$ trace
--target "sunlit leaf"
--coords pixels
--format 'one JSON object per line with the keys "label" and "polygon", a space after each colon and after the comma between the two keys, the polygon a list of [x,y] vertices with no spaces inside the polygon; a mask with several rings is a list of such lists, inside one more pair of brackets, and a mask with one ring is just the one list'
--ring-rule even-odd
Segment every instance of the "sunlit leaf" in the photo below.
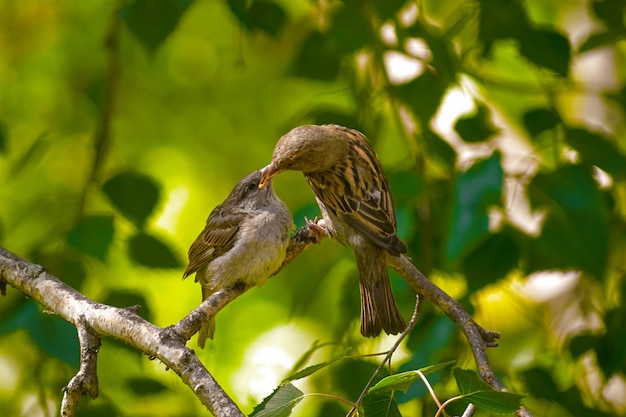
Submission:
{"label": "sunlit leaf", "polygon": [[326,361],[313,365],[307,367],[291,375],[281,382],[284,383],[297,380],[308,376],[332,364],[346,356],[349,350],[344,351],[346,352],[341,353]]}
{"label": "sunlit leaf", "polygon": [[138,264],[154,268],[179,268],[181,264],[174,252],[164,243],[155,237],[145,233],[140,232],[129,239],[128,245],[130,258]]}
{"label": "sunlit leaf", "polygon": [[473,371],[459,368],[454,368],[453,373],[459,390],[464,398],[475,405],[479,407],[495,413],[512,413],[519,409],[521,405],[521,399],[525,396],[508,392],[503,392],[497,391],[480,379],[478,375]]}
{"label": "sunlit leaf", "polygon": [[250,417],[286,417],[290,415],[294,407],[302,400],[304,393],[291,384],[286,384],[280,386],[271,394],[258,404],[250,415]]}
{"label": "sunlit leaf", "polygon": [[455,186],[454,197],[449,225],[449,235],[446,245],[446,256],[449,262],[455,263],[466,253],[489,235],[489,227],[488,207],[501,204],[503,180],[503,173],[500,154],[495,152],[492,156],[475,164],[458,178]]}
{"label": "sunlit leaf", "polygon": [[113,221],[113,216],[107,215],[92,215],[82,217],[76,226],[70,232],[67,239],[69,244],[76,249],[101,260],[105,259],[115,232]]}
{"label": "sunlit leaf", "polygon": [[471,143],[476,142],[481,142],[485,141],[498,132],[498,131],[492,123],[490,119],[490,113],[488,108],[482,104],[478,104],[476,112],[474,115],[466,116],[459,118],[455,124],[454,128],[464,141]]}
{"label": "sunlit leaf", "polygon": [[395,401],[392,392],[386,393],[375,393],[366,395],[363,399],[362,407],[365,416],[370,417],[402,417]]}
{"label": "sunlit leaf", "polygon": [[139,40],[150,56],[153,55],[168,37],[173,33],[181,18],[191,3],[191,0],[137,0],[128,4],[122,8],[121,13],[122,17],[127,23],[129,31]]}
{"label": "sunlit leaf", "polygon": [[114,206],[126,217],[133,222],[139,227],[143,227],[147,219],[154,210],[160,196],[160,189],[156,182],[149,176],[131,171],[125,171],[116,175],[108,180],[103,184],[102,189]]}
{"label": "sunlit leaf", "polygon": [[401,391],[405,392],[416,380],[421,380],[419,373],[420,372],[425,375],[438,371],[456,362],[457,361],[449,361],[443,363],[432,365],[416,370],[403,372],[386,377],[382,379],[376,384],[369,389],[368,393],[392,391]]}

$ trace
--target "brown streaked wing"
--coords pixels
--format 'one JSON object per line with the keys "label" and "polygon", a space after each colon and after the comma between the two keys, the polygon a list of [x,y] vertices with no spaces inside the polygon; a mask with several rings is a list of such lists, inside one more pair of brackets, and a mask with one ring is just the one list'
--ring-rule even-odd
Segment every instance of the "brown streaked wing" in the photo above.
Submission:
{"label": "brown streaked wing", "polygon": [[197,271],[217,257],[229,250],[234,244],[236,234],[245,214],[241,213],[234,213],[222,214],[220,210],[221,206],[218,206],[211,214],[208,219],[204,229],[191,246],[188,253],[189,263],[183,275],[184,278]]}
{"label": "brown streaked wing", "polygon": [[307,177],[316,195],[332,213],[342,219],[373,243],[395,254],[399,252],[398,245],[403,246],[399,241],[396,235],[396,222],[394,209],[387,180],[380,164],[373,150],[363,135],[351,129],[341,128],[353,145],[349,147],[351,153],[346,161],[321,174],[317,173],[308,174]]}

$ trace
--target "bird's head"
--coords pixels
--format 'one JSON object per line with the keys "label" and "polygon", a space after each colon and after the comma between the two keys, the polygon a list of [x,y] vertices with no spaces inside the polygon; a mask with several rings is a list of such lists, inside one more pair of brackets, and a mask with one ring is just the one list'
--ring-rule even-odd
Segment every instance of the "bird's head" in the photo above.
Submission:
{"label": "bird's head", "polygon": [[343,158],[347,152],[348,144],[344,132],[333,125],[305,125],[293,129],[279,139],[275,147],[271,163],[261,170],[261,188],[265,187],[268,181],[285,170],[301,171],[305,174],[327,170]]}

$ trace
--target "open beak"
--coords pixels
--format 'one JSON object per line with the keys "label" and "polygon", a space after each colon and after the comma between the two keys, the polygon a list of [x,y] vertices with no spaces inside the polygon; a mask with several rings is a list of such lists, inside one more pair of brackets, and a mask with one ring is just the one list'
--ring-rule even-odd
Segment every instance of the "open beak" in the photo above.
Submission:
{"label": "open beak", "polygon": [[266,187],[271,184],[272,178],[282,172],[284,170],[276,170],[272,163],[261,169],[261,179],[258,186],[259,189],[262,189]]}

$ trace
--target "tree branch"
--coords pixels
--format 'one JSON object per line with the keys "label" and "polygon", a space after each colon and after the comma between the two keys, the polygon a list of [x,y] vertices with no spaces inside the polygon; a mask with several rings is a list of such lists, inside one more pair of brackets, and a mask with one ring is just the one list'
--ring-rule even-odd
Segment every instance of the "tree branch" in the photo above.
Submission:
{"label": "tree branch", "polygon": [[[498,390],[506,392],[506,387],[497,379],[489,362],[486,350],[487,347],[496,347],[500,333],[487,330],[478,325],[459,303],[438,287],[417,269],[406,256],[396,256],[388,255],[388,262],[412,287],[419,295],[431,301],[459,326],[467,339],[480,375],[483,380]],[[532,414],[523,406],[515,413],[520,417],[532,417]]]}
{"label": "tree branch", "polygon": [[[214,315],[230,302],[251,288],[241,285],[219,291],[204,301],[179,322],[164,329],[153,324],[138,316],[134,308],[118,308],[95,302],[65,284],[47,272],[42,266],[30,263],[0,246],[0,290],[8,284],[37,301],[47,310],[56,314],[77,327],[81,349],[80,369],[64,390],[61,412],[62,417],[74,416],[80,395],[88,394],[94,399],[98,394],[98,383],[96,369],[101,336],[110,336],[124,341],[147,355],[158,359],[180,376],[181,380],[190,388],[211,413],[217,416],[243,416],[241,411],[214,379],[192,350],[185,346],[186,342]],[[291,239],[287,257],[281,268],[288,264],[307,248],[321,239],[318,231],[308,225],[297,231]]]}
{"label": "tree branch", "polygon": [[[98,384],[96,372],[97,357],[101,336],[110,336],[122,340],[151,357],[157,358],[174,371],[195,394],[211,413],[217,416],[243,416],[240,410],[214,379],[192,350],[184,344],[213,316],[229,303],[247,291],[251,287],[240,285],[218,291],[204,301],[179,322],[164,329],[139,317],[134,309],[122,309],[94,302],[46,272],[42,266],[30,263],[0,247],[0,289],[9,284],[37,301],[49,310],[75,325],[78,331],[81,348],[81,363],[79,371],[64,390],[61,415],[71,417],[74,413],[80,395],[88,394],[94,397],[98,395]],[[405,256],[397,257],[389,255],[388,262],[414,289],[422,297],[430,300],[450,317],[461,329],[467,338],[481,376],[486,382],[499,390],[506,390],[491,369],[486,352],[487,347],[497,346],[498,333],[487,330],[478,325],[459,303],[430,281]],[[307,225],[299,229],[291,239],[285,261],[274,275],[309,247],[323,239],[324,235],[316,223],[307,221]],[[527,409],[523,408],[518,411],[518,416],[531,417]]]}
{"label": "tree branch", "polygon": [[80,367],[78,373],[74,376],[63,390],[64,394],[61,406],[61,417],[69,417],[75,415],[76,410],[80,396],[88,394],[94,400],[98,395],[97,356],[101,343],[101,339],[88,326],[83,316],[78,318],[77,329],[80,346]]}
{"label": "tree branch", "polygon": [[[78,327],[81,340],[81,368],[65,390],[64,412],[71,416],[75,407],[74,399],[77,392],[87,392],[97,395],[97,384],[89,374],[95,363],[91,358],[95,346],[90,336],[85,336],[84,332],[92,331],[99,336],[111,336],[122,340],[151,357],[157,358],[176,373],[187,386],[188,385],[210,412],[217,416],[243,416],[242,413],[214,379],[192,350],[186,347],[181,339],[169,337],[169,332],[148,322],[130,310],[113,307],[95,302],[76,291],[45,271],[43,267],[28,262],[0,247],[0,279],[39,302],[47,309]],[[83,354],[83,350],[90,350],[91,352]]]}

